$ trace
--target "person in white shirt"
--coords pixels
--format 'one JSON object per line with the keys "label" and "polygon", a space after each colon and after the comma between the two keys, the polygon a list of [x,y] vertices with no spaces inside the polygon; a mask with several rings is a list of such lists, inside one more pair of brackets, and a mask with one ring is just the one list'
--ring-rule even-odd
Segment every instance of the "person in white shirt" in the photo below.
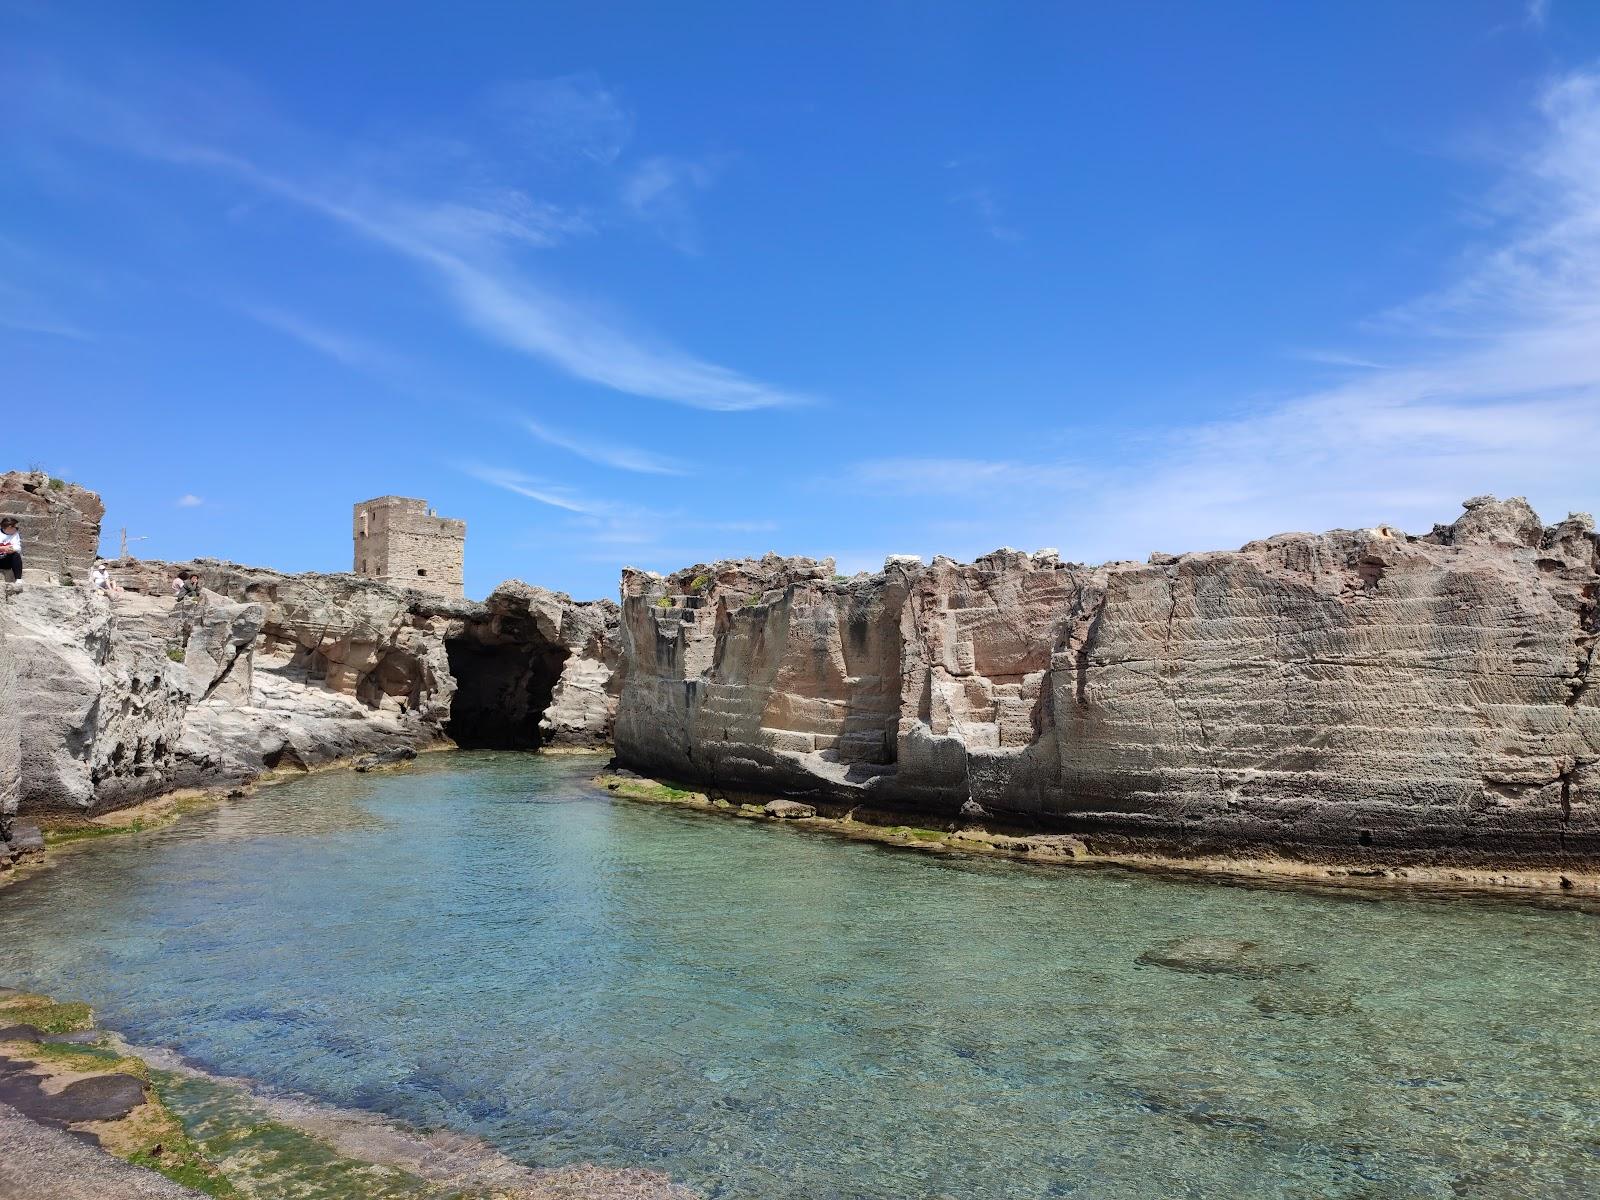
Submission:
{"label": "person in white shirt", "polygon": [[105,592],[109,595],[117,593],[118,589],[110,575],[108,568],[103,561],[96,561],[91,572],[90,581],[92,589]]}
{"label": "person in white shirt", "polygon": [[20,584],[23,570],[22,555],[22,540],[17,519],[13,517],[0,518],[0,571],[9,571],[13,579]]}

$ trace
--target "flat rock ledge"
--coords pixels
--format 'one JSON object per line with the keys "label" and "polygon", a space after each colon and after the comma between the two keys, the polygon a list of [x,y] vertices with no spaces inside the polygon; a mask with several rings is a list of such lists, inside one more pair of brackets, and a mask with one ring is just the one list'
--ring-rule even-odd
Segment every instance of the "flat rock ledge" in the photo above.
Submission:
{"label": "flat rock ledge", "polygon": [[787,825],[823,834],[938,855],[976,855],[1044,865],[1116,867],[1176,875],[1195,875],[1263,882],[1382,889],[1398,887],[1453,893],[1516,891],[1600,897],[1600,872],[1512,871],[1423,866],[1354,867],[1277,857],[1180,856],[1130,852],[1116,847],[1097,846],[1075,835],[1056,832],[999,832],[959,820],[938,828],[899,823],[904,813],[826,803],[806,804],[781,799],[756,803],[762,797],[652,779],[624,768],[602,772],[590,781],[614,796],[634,801],[675,806],[709,815]]}
{"label": "flat rock ledge", "polygon": [[258,1096],[233,1081],[203,1075],[162,1051],[133,1051],[112,1033],[95,1029],[89,1007],[0,986],[0,1200],[164,1200],[205,1194],[295,1196],[311,1200],[341,1200],[370,1195],[402,1195],[421,1200],[696,1200],[698,1194],[654,1170],[581,1164],[544,1168],[522,1166],[479,1139],[445,1130],[424,1133],[385,1118],[284,1096]]}

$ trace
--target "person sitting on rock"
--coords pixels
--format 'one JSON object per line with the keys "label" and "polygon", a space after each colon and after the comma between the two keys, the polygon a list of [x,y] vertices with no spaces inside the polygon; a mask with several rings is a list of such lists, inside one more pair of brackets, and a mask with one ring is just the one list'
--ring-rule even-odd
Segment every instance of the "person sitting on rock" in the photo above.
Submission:
{"label": "person sitting on rock", "polygon": [[10,571],[13,580],[20,584],[23,576],[22,543],[18,520],[12,516],[0,520],[0,571]]}
{"label": "person sitting on rock", "polygon": [[181,602],[188,600],[197,600],[201,598],[201,585],[197,574],[189,571],[182,571],[174,579],[172,587],[175,600]]}
{"label": "person sitting on rock", "polygon": [[90,580],[91,589],[104,592],[108,595],[117,595],[121,590],[113,579],[105,562],[97,559],[91,571]]}

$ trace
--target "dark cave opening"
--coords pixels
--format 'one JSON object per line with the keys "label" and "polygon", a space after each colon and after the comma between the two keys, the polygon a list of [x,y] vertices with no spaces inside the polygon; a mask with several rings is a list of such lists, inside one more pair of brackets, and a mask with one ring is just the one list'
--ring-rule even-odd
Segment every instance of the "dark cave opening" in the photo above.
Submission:
{"label": "dark cave opening", "polygon": [[515,636],[517,631],[503,630],[493,639],[468,635],[445,642],[450,670],[457,684],[445,733],[463,749],[537,750],[543,741],[539,724],[550,702],[568,652],[565,647],[547,643],[530,628]]}

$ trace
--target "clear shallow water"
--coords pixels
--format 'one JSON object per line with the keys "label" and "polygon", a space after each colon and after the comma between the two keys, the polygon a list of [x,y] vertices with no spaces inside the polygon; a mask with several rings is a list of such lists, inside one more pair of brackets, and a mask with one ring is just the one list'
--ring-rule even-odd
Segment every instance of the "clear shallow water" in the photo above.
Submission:
{"label": "clear shallow water", "polygon": [[0,892],[0,980],[89,1001],[132,1041],[170,1046],[208,1067],[411,1121],[475,1132],[533,1165],[581,1161],[655,1166],[715,1197],[821,1199],[831,1197],[1576,1197],[1600,1195],[1600,918],[1586,912],[1472,901],[1252,889],[1121,872],[1035,869],[982,860],[946,860],[610,799],[585,785],[595,761],[441,754],[398,776],[327,775],[281,786],[164,830],[86,845],[60,866]]}

